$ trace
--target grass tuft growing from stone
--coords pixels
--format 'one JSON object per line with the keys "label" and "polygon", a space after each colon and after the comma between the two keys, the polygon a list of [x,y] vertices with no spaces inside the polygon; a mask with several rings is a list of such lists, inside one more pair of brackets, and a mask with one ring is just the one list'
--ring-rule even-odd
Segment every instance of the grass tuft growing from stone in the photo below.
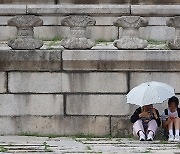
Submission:
{"label": "grass tuft growing from stone", "polygon": [[2,146],[0,146],[0,152],[8,152],[8,149]]}

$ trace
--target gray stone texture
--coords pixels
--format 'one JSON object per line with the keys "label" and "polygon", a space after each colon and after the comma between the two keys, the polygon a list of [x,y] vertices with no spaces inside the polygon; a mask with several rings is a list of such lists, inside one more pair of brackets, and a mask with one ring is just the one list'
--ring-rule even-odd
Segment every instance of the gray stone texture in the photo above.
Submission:
{"label": "gray stone texture", "polygon": [[5,93],[7,89],[7,88],[6,85],[7,87],[7,82],[6,73],[4,72],[0,72],[0,93]]}
{"label": "gray stone texture", "polygon": [[126,104],[126,99],[125,95],[69,95],[67,96],[66,105],[67,103],[66,109],[66,113],[70,115],[128,115],[129,113],[129,106],[130,105]]}
{"label": "gray stone texture", "polygon": [[93,4],[83,5],[71,5],[65,4],[67,5],[27,5],[27,14],[31,14],[48,15],[64,15],[75,14],[82,15],[87,14],[99,16],[106,15],[116,15],[114,16],[130,14],[130,5],[108,5],[104,4],[98,5]]}
{"label": "gray stone texture", "polygon": [[176,17],[172,17],[167,20],[167,26],[172,27],[176,28],[175,29],[175,38],[174,39],[169,41],[168,44],[168,45],[170,48],[171,49],[180,49],[180,16],[174,16]]}
{"label": "gray stone texture", "polygon": [[86,16],[72,15],[65,18],[61,21],[62,25],[70,27],[70,34],[67,39],[62,40],[61,44],[64,48],[69,49],[88,49],[92,48],[95,44],[96,43],[91,40],[86,38],[86,28],[87,26],[91,26],[95,25],[95,21],[92,17]]}
{"label": "gray stone texture", "polygon": [[114,23],[115,26],[121,27],[123,28],[123,32],[122,36],[119,40],[115,40],[113,45],[119,49],[145,49],[143,48],[147,47],[148,43],[147,41],[139,38],[139,29],[140,27],[144,27],[148,25],[148,21],[146,19],[139,16],[121,16],[123,17],[119,17]]}
{"label": "gray stone texture", "polygon": [[63,62],[63,69],[68,70],[94,70],[113,71],[115,70],[128,71],[179,71],[180,66],[179,61],[180,57],[179,56],[179,50],[123,50],[119,51],[110,49],[112,50],[77,50],[79,51],[74,50],[70,51],[71,50],[64,50],[62,54]]}
{"label": "gray stone texture", "polygon": [[27,73],[13,72],[9,73],[9,88],[10,92],[16,93],[21,92],[44,93],[73,92],[85,92],[104,93],[114,92],[119,93],[125,93],[127,90],[127,85],[126,74],[124,73],[47,73],[49,72],[29,73]]}
{"label": "gray stone texture", "polygon": [[148,16],[167,16],[165,17],[170,16],[168,17],[178,15],[180,14],[180,5],[131,5],[131,14],[133,15]]}
{"label": "gray stone texture", "polygon": [[11,40],[8,42],[8,46],[9,46],[13,49],[20,49],[24,50],[33,49],[38,49],[43,46],[43,42],[40,40],[34,38],[34,34],[33,27],[39,26],[43,25],[43,21],[40,18],[33,15],[23,15],[19,16],[16,16],[9,20],[8,21],[8,25],[11,26],[16,26],[17,28],[17,38],[15,40]]}
{"label": "gray stone texture", "polygon": [[39,95],[23,95],[5,94],[0,94],[0,100],[1,98],[0,106],[1,106],[0,110],[1,116],[15,116],[34,115],[47,116],[64,115],[63,98],[63,96],[61,95],[53,95],[49,94]]}
{"label": "gray stone texture", "polygon": [[16,134],[27,133],[31,134],[34,133],[44,135],[52,134],[57,135],[72,135],[83,134],[87,135],[89,134],[93,134],[97,136],[102,136],[106,135],[110,133],[110,121],[109,117],[83,116],[33,116],[16,116],[12,117],[8,116],[9,117],[4,117],[0,116],[0,121],[2,125],[0,125],[1,132],[0,133],[5,135],[6,134]]}
{"label": "gray stone texture", "polygon": [[61,54],[61,50],[19,50],[1,50],[0,53],[0,70],[4,71],[5,70],[10,71],[10,70],[37,71],[54,71],[61,70],[62,65]]}

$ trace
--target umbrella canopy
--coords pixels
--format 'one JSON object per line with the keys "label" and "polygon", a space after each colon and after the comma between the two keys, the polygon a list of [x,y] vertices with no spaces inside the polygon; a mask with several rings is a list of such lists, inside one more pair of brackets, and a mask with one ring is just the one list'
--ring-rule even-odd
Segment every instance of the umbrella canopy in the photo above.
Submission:
{"label": "umbrella canopy", "polygon": [[174,88],[171,86],[165,83],[157,82],[153,81],[151,82],[143,83],[136,87],[131,90],[127,95],[127,103],[133,104],[141,106],[153,104],[160,103],[164,102],[164,101],[173,96],[175,96]]}

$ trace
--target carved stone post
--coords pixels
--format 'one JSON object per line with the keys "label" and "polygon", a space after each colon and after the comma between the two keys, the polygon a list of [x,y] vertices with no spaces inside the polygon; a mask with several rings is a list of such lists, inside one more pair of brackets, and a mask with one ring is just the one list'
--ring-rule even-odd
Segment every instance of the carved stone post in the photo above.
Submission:
{"label": "carved stone post", "polygon": [[114,23],[115,26],[121,27],[123,28],[123,32],[122,36],[119,40],[115,40],[113,45],[119,49],[145,49],[143,48],[147,47],[148,43],[147,41],[139,38],[139,29],[140,27],[144,27],[148,25],[148,21],[144,18],[139,16],[121,16],[123,17],[119,17]]}
{"label": "carved stone post", "polygon": [[166,23],[168,27],[174,27],[175,29],[175,36],[174,40],[172,40],[168,41],[168,45],[170,49],[180,49],[180,16],[174,16],[176,17],[172,17],[168,19]]}
{"label": "carved stone post", "polygon": [[8,21],[8,25],[11,26],[16,26],[17,28],[17,38],[15,40],[11,40],[8,42],[8,46],[9,46],[13,49],[20,49],[24,50],[33,49],[38,49],[43,46],[43,42],[41,40],[34,38],[34,33],[33,28],[39,26],[43,25],[43,20],[40,18],[36,16],[32,15],[18,15],[20,16],[16,16],[9,20]]}
{"label": "carved stone post", "polygon": [[86,27],[89,26],[95,25],[96,22],[95,21],[92,17],[80,15],[71,15],[63,19],[61,23],[65,26],[69,26],[70,28],[70,34],[67,39],[63,39],[61,43],[62,46],[67,49],[88,49],[92,48],[95,44],[95,42],[90,39],[86,38]]}

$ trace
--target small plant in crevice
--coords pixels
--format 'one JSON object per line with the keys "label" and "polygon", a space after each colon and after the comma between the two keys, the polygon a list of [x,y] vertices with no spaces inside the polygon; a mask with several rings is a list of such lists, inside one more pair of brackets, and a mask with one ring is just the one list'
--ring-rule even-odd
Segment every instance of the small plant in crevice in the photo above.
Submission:
{"label": "small plant in crevice", "polygon": [[47,152],[53,152],[53,150],[48,148],[51,147],[46,143],[48,142],[44,142],[43,144],[44,146],[44,150]]}
{"label": "small plant in crevice", "polygon": [[8,152],[8,149],[2,146],[0,146],[0,152]]}

